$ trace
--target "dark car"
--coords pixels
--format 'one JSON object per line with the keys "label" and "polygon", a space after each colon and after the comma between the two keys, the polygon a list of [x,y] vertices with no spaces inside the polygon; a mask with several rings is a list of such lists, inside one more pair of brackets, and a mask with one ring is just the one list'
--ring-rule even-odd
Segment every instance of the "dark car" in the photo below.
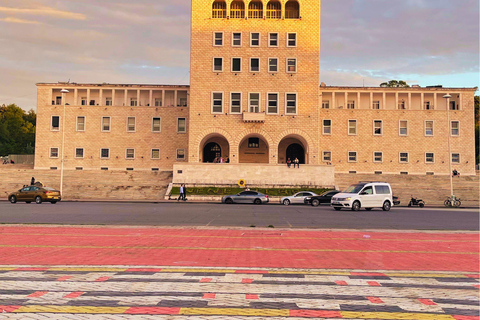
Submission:
{"label": "dark car", "polygon": [[248,190],[250,191],[243,191],[235,195],[228,195],[223,197],[222,199],[222,203],[230,204],[235,203],[252,203],[257,204],[268,203],[269,201],[268,195],[266,195],[256,191],[252,191]]}
{"label": "dark car", "polygon": [[59,201],[61,201],[61,196],[60,191],[48,187],[32,186],[26,186],[16,192],[11,193],[8,198],[11,203],[15,203],[18,201],[23,202],[30,203],[34,201],[38,204],[40,204],[45,201],[46,202],[50,202],[54,204]]}
{"label": "dark car", "polygon": [[333,196],[341,191],[338,190],[330,190],[325,192],[320,195],[305,198],[304,203],[306,204],[310,204],[313,206],[317,206],[322,203],[326,203],[330,204],[332,196]]}

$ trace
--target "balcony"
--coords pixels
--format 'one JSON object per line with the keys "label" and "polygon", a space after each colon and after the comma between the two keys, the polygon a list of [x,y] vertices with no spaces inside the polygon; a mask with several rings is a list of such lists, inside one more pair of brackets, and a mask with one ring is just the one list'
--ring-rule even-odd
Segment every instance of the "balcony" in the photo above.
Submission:
{"label": "balcony", "polygon": [[257,113],[253,112],[244,112],[243,115],[243,121],[246,122],[256,122],[261,123],[265,122],[265,112],[261,112]]}

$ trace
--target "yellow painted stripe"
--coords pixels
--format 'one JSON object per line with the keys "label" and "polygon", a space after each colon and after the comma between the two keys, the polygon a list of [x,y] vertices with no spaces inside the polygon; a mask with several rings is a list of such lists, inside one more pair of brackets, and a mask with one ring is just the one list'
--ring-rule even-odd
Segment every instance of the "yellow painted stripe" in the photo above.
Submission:
{"label": "yellow painted stripe", "polygon": [[53,267],[48,269],[48,271],[75,271],[96,272],[123,272],[127,270],[127,268],[112,268],[92,267]]}
{"label": "yellow painted stripe", "polygon": [[431,254],[442,254],[465,255],[478,255],[478,252],[439,251],[413,251],[391,250],[363,250],[341,249],[303,249],[299,248],[295,249],[279,248],[263,248],[219,247],[160,247],[138,246],[78,246],[56,245],[0,245],[3,248],[57,248],[80,249],[116,249],[157,250],[200,250],[211,251],[215,250],[220,251],[262,251],[285,252],[347,252],[370,253],[398,253]]}
{"label": "yellow painted stripe", "polygon": [[0,271],[9,271],[17,269],[17,267],[0,267]]}
{"label": "yellow painted stripe", "polygon": [[284,317],[289,317],[289,309],[258,309],[236,308],[181,308],[179,314],[184,315],[219,315],[242,316],[266,316],[271,317],[275,316]]}
{"label": "yellow painted stripe", "polygon": [[18,313],[69,313],[100,314],[122,314],[131,307],[108,307],[74,306],[54,306],[48,305],[44,306],[40,305],[31,305],[27,306],[23,306],[13,311],[13,312]]}
{"label": "yellow painted stripe", "polygon": [[378,319],[391,320],[389,319],[398,320],[398,319],[405,320],[456,320],[453,316],[448,315],[434,314],[412,313],[394,313],[382,312],[355,312],[339,311],[343,318],[358,319]]}

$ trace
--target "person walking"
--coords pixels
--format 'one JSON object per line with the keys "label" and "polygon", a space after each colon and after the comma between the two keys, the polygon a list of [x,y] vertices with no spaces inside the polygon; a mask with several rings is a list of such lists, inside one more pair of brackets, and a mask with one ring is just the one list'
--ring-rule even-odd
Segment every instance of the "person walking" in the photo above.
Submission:
{"label": "person walking", "polygon": [[187,185],[183,184],[183,201],[186,201],[187,200],[186,196],[187,192],[186,186]]}
{"label": "person walking", "polygon": [[286,164],[287,162],[287,167],[290,168],[291,166],[291,160],[292,159],[288,158]]}
{"label": "person walking", "polygon": [[35,179],[33,176],[31,179],[30,185],[33,186],[35,183]]}
{"label": "person walking", "polygon": [[295,158],[294,163],[294,169],[296,164],[297,168],[299,168],[299,162],[298,158]]}
{"label": "person walking", "polygon": [[183,183],[180,187],[180,194],[177,200],[177,202],[183,199],[184,190]]}

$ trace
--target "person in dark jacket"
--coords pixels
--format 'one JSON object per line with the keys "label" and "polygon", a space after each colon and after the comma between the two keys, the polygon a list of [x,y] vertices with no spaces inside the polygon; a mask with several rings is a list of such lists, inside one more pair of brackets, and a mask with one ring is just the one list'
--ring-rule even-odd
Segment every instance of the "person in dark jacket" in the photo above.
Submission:
{"label": "person in dark jacket", "polygon": [[30,185],[32,185],[32,187],[35,183],[35,179],[33,176],[31,179]]}

